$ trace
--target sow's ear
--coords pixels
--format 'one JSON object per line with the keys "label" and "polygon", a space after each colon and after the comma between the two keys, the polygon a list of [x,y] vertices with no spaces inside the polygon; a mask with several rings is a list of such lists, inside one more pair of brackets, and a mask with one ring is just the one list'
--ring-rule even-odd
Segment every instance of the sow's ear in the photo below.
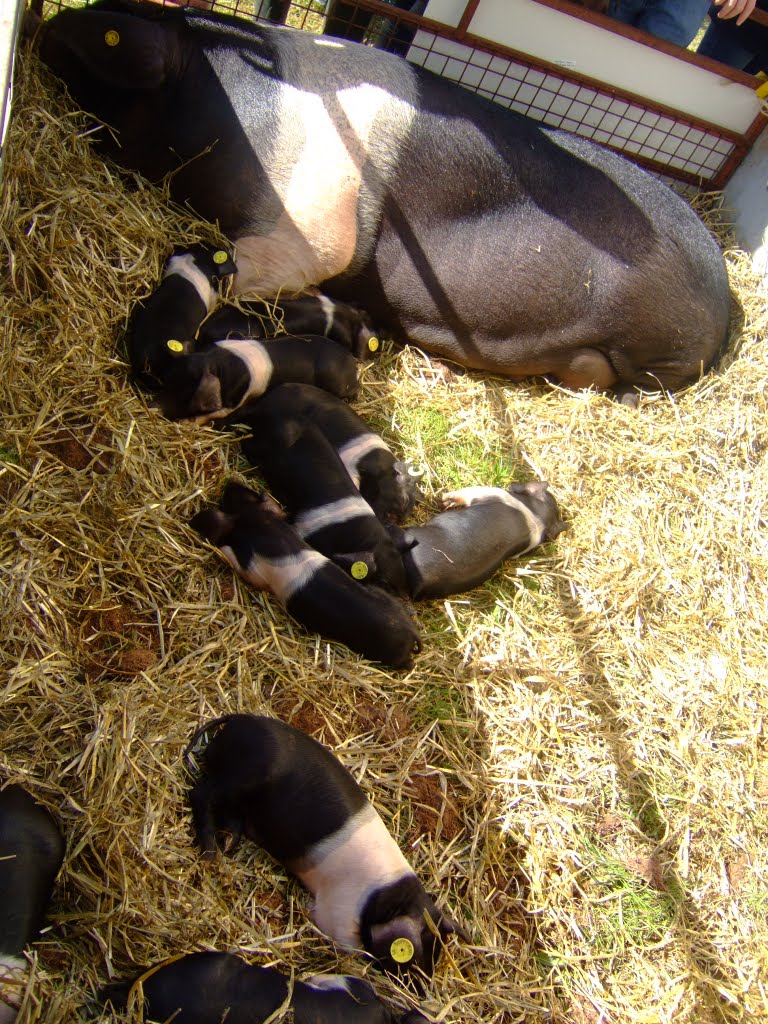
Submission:
{"label": "sow's ear", "polygon": [[146,91],[158,89],[166,80],[170,64],[169,51],[172,37],[170,32],[158,23],[118,12],[86,10],[65,11],[52,19],[41,42],[41,58],[47,62],[49,52],[53,69],[66,76],[67,60],[63,50],[68,49],[72,55],[97,82],[128,91]]}

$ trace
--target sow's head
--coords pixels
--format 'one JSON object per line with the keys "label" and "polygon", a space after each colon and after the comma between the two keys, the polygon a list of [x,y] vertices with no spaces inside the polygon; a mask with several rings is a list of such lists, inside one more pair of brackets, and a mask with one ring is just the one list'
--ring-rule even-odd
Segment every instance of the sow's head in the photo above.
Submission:
{"label": "sow's head", "polygon": [[165,84],[178,68],[178,27],[182,22],[181,11],[165,12],[163,8],[131,3],[126,0],[103,0],[91,6],[61,11],[43,24],[40,30],[39,49],[41,59],[64,80],[77,100],[98,102],[100,96],[94,90],[100,85],[127,93],[154,91]]}
{"label": "sow's head", "polygon": [[[120,132],[121,138],[118,143],[107,130],[102,133],[98,144],[112,155],[117,155],[121,143],[142,131],[152,135],[148,109],[162,122],[169,112],[160,98],[185,70],[187,62],[196,60],[191,52],[183,10],[168,10],[152,4],[136,4],[121,0],[104,0],[88,7],[63,10],[41,24],[38,37],[38,48],[41,59],[63,81],[77,105],[98,119]],[[167,154],[157,154],[157,167],[140,168],[153,177],[167,173]]]}

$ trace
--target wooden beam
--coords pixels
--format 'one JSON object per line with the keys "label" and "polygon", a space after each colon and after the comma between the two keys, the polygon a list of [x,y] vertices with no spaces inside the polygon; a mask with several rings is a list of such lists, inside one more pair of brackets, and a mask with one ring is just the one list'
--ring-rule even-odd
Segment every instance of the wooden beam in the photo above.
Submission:
{"label": "wooden beam", "polygon": [[456,30],[457,36],[459,38],[463,37],[466,33],[479,4],[480,0],[468,0]]}

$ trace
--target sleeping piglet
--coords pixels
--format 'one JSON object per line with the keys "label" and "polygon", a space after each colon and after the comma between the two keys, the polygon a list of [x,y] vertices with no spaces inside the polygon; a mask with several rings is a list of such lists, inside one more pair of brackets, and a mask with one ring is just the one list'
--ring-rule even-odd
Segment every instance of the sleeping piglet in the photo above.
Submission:
{"label": "sleeping piglet", "polygon": [[358,584],[354,578],[304,542],[273,501],[231,481],[224,490],[221,509],[204,510],[192,518],[190,526],[218,548],[231,566],[250,585],[273,593],[289,614],[307,629],[328,639],[340,642],[367,658],[398,669],[412,667],[413,653],[420,649],[419,637],[412,620],[402,603],[378,587]]}
{"label": "sleeping piglet", "polygon": [[405,528],[390,527],[390,531],[400,547],[409,583],[409,591],[413,599],[439,598],[469,590],[488,579],[508,557],[525,553],[547,540],[551,540],[568,527],[560,520],[557,505],[544,481],[524,484],[511,484],[508,490],[489,487],[472,487],[445,494],[443,501],[447,509],[424,525]]}
{"label": "sleeping piglet", "polygon": [[209,347],[178,359],[166,376],[165,385],[157,399],[164,413],[170,419],[190,419],[202,425],[228,416],[268,390],[283,383],[296,381],[316,385],[342,398],[352,398],[358,391],[357,361],[353,355],[335,342],[321,336],[307,336],[264,340],[219,340]]}
{"label": "sleeping piglet", "polygon": [[264,301],[241,303],[240,308],[227,303],[215,310],[201,325],[197,335],[198,344],[202,346],[226,338],[242,339],[247,338],[260,339],[274,337],[279,329],[287,335],[322,335],[335,341],[360,359],[370,358],[379,350],[379,344],[364,313],[349,305],[334,301],[322,295],[312,296],[308,295],[269,303]]}
{"label": "sleeping piglet", "polygon": [[[268,1020],[281,1019],[298,1024],[418,1024],[427,1020],[417,1011],[399,1012],[381,1002],[368,982],[352,976],[324,974],[293,982],[273,967],[257,967],[228,952],[196,952],[143,971],[133,984],[141,981],[144,1015],[141,1019],[173,1022],[179,1024],[261,1024]],[[102,996],[117,1009],[123,1009],[127,1004],[132,983],[116,983],[106,987]],[[275,1016],[282,1007],[291,1008],[284,1018]]]}
{"label": "sleeping piglet", "polygon": [[151,389],[159,389],[181,353],[193,351],[193,340],[202,321],[216,301],[223,278],[235,273],[236,267],[231,255],[227,250],[202,244],[197,244],[184,249],[176,249],[167,261],[161,282],[151,295],[137,304],[132,312],[127,330],[126,345],[133,373],[139,383]]}
{"label": "sleeping piglet", "polygon": [[313,422],[336,450],[354,485],[381,521],[402,521],[421,497],[413,467],[397,459],[383,440],[346,404],[328,392],[307,384],[289,383],[277,387],[232,418],[236,421],[247,423],[256,435],[263,423],[296,416],[304,417]]}
{"label": "sleeping piglet", "polygon": [[197,732],[188,750],[194,749],[201,734],[211,733],[202,753],[203,774],[190,792],[194,829],[203,855],[214,855],[217,831],[229,832],[237,843],[242,834],[255,841],[299,879],[314,896],[312,918],[319,929],[342,947],[366,950],[385,970],[396,971],[417,966],[430,976],[440,954],[440,940],[455,929],[434,904],[353,776],[326,747],[284,722],[263,716],[235,714],[208,724]]}
{"label": "sleeping piglet", "polygon": [[27,964],[22,955],[24,948],[35,939],[41,927],[51,895],[55,878],[63,860],[64,840],[50,813],[19,785],[7,785],[0,793],[0,1024],[8,1024],[15,1020],[21,1001]]}
{"label": "sleeping piglet", "polygon": [[242,449],[247,459],[261,471],[273,496],[282,504],[299,535],[314,548],[366,583],[376,583],[399,595],[407,595],[408,587],[402,557],[387,530],[354,485],[336,450],[312,422],[302,418],[284,418],[280,416],[260,419],[253,436],[242,441]]}

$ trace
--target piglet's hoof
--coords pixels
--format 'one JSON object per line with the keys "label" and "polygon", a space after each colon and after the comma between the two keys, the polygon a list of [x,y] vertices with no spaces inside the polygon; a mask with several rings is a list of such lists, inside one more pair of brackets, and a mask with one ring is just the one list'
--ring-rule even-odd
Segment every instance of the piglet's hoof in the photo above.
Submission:
{"label": "piglet's hoof", "polygon": [[217,839],[219,847],[225,854],[229,854],[237,844],[239,837],[232,832],[222,831],[217,833]]}
{"label": "piglet's hoof", "polygon": [[445,509],[464,507],[469,507],[469,502],[466,495],[460,491],[456,491],[454,492],[448,492],[442,496],[442,504]]}

